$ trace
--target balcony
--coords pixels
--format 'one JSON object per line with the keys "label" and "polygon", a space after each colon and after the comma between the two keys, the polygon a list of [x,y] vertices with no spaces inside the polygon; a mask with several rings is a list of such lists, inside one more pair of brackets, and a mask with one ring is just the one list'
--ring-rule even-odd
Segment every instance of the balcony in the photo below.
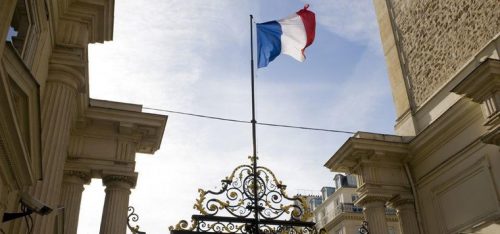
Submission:
{"label": "balcony", "polygon": [[[364,208],[356,206],[352,203],[340,203],[335,210],[334,216],[336,216],[342,213],[362,213]],[[396,215],[396,210],[391,208],[386,208],[385,211],[386,215]]]}
{"label": "balcony", "polygon": [[342,213],[362,213],[363,209],[364,208],[356,206],[352,203],[341,203],[336,207],[335,212],[335,216],[336,216]]}
{"label": "balcony", "polygon": [[[323,204],[319,207],[314,212],[316,216],[316,221],[318,225],[322,227],[333,220],[337,218],[343,214],[352,214],[356,215],[363,216],[363,208],[355,205],[352,203],[338,203],[338,205],[334,206],[336,208],[331,208],[332,206],[328,207]],[[392,216],[396,215],[396,210],[391,208],[386,207],[385,211],[385,215]]]}

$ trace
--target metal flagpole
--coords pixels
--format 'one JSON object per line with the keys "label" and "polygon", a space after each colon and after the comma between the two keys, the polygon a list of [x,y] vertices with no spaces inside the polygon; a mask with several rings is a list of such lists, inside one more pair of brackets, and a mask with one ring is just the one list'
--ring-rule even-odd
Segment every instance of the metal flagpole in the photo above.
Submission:
{"label": "metal flagpole", "polygon": [[253,163],[253,181],[254,209],[255,215],[254,228],[255,234],[259,233],[259,212],[258,197],[257,162],[256,138],[256,129],[255,108],[254,73],[254,66],[253,31],[253,15],[250,15],[250,33],[251,55],[251,84],[252,106],[252,121],[251,119],[252,127],[253,153],[252,159]]}

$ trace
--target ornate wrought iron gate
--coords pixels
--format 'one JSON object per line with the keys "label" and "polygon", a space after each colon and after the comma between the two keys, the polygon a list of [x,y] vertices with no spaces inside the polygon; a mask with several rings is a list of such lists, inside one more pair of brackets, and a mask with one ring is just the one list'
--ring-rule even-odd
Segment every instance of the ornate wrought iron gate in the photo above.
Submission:
{"label": "ornate wrought iron gate", "polygon": [[[316,229],[315,224],[312,220],[312,215],[306,198],[302,196],[289,196],[286,192],[286,185],[279,181],[271,170],[265,167],[259,166],[254,169],[251,165],[241,165],[234,169],[230,176],[222,180],[222,188],[217,191],[206,191],[199,188],[199,197],[196,201],[194,208],[199,211],[200,215],[193,215],[190,223],[184,220],[174,226],[170,227],[171,234],[192,233],[250,233],[254,234],[261,233],[322,233]],[[255,158],[251,157],[253,163]]]}

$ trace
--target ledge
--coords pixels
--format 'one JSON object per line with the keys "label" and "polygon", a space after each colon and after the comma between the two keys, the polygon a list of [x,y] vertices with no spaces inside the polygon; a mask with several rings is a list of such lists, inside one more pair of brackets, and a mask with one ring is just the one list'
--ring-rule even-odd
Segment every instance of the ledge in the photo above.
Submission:
{"label": "ledge", "polygon": [[474,70],[463,80],[456,86],[450,91],[460,95],[463,95],[471,99],[475,102],[479,103],[483,102],[485,98],[493,92],[500,90],[500,60],[492,59],[487,59],[483,62]]}
{"label": "ledge", "polygon": [[96,100],[90,99],[90,106],[84,111],[84,120],[92,122],[98,121],[113,122],[118,126],[117,131],[122,134],[140,135],[139,145],[136,151],[140,153],[152,154],[160,148],[168,117],[169,116],[141,112],[143,106],[132,104],[115,102],[100,100]]}
{"label": "ledge", "polygon": [[357,132],[354,136],[349,138],[331,158],[323,165],[332,171],[338,172],[353,173],[354,168],[362,158],[380,155],[388,159],[388,162],[396,160],[397,161],[403,161],[409,153],[408,145],[409,137],[405,137],[392,135],[363,132]]}
{"label": "ledge", "polygon": [[89,105],[92,107],[97,107],[111,109],[128,111],[137,112],[142,112],[142,105],[140,105],[128,103],[117,102],[105,100],[91,99],[90,98]]}
{"label": "ledge", "polygon": [[51,14],[51,19],[53,24],[57,25],[59,20],[63,19],[86,24],[89,28],[88,39],[88,43],[102,43],[105,41],[109,41],[113,39],[114,17],[114,10],[115,0],[62,0],[55,3],[52,1],[48,1]]}

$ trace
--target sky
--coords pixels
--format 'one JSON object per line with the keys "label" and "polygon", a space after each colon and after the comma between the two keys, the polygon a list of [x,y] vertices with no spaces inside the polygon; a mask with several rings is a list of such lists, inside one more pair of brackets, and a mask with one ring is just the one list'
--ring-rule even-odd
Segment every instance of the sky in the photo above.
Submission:
{"label": "sky", "polygon": [[[256,120],[261,122],[353,131],[365,131],[392,134],[395,115],[375,14],[371,0],[287,0],[211,0],[151,0],[147,1],[115,1],[114,41],[89,46],[90,98],[139,104],[148,107],[180,111],[243,120],[251,120],[249,15],[253,13],[256,23],[283,18],[299,10],[307,3],[311,4],[310,10],[316,13],[317,24],[315,41],[306,51],[307,60],[302,63],[282,54],[267,67],[256,71]],[[169,116],[161,147],[154,155],[136,154],[136,171],[140,173],[136,188],[132,190],[130,201],[140,216],[138,224],[148,233],[168,233],[168,227],[196,213],[193,208],[198,188],[213,189],[220,185],[220,180],[229,175],[236,166],[250,162],[246,159],[252,152],[251,128],[248,124],[225,122],[171,114]],[[288,187],[288,193],[318,194],[322,186],[333,186],[334,173],[322,166],[351,135],[293,129],[257,126],[257,145],[260,165],[268,166]],[[83,193],[78,233],[98,234],[104,198],[104,188],[100,180],[92,180]],[[144,112],[159,113],[144,108]]]}

